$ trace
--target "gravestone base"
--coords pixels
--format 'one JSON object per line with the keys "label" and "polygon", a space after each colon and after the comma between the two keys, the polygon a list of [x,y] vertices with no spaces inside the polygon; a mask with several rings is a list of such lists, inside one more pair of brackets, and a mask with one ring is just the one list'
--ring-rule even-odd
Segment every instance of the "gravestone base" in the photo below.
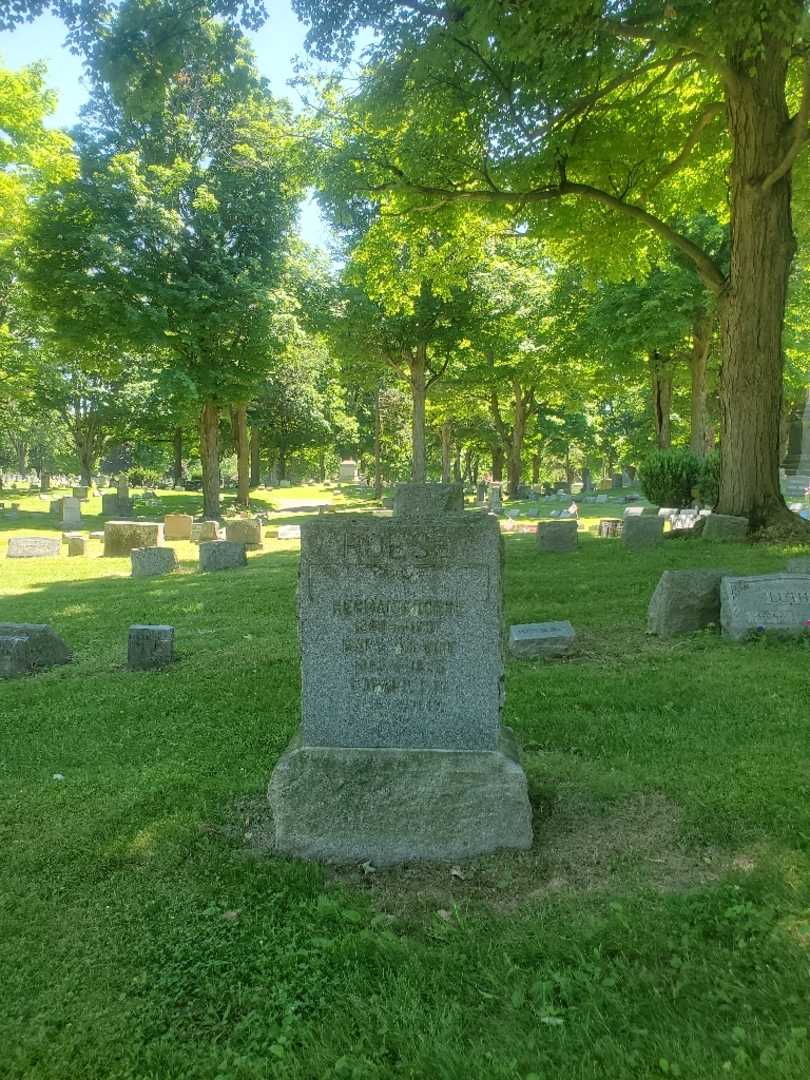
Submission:
{"label": "gravestone base", "polygon": [[526,779],[511,730],[503,728],[495,751],[459,751],[432,749],[361,748],[306,746],[299,734],[292,741],[272,773],[268,795],[272,811],[276,852],[295,857],[329,862],[370,861],[375,867],[415,860],[456,861],[507,849],[528,849],[532,842],[531,814]]}

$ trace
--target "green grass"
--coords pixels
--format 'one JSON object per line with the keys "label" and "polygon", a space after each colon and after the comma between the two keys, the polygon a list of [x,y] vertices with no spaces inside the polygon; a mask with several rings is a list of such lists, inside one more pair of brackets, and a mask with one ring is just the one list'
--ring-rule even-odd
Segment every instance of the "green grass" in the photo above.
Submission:
{"label": "green grass", "polygon": [[[168,578],[130,581],[128,560],[101,559],[97,541],[84,559],[0,560],[0,621],[47,621],[74,647],[74,664],[0,687],[0,1076],[17,1080],[128,1078],[170,1080],[374,1080],[391,1077],[491,1080],[681,1077],[796,1078],[810,1076],[810,722],[807,641],[728,644],[711,631],[664,643],[644,635],[646,605],[662,569],[706,565],[754,573],[783,567],[788,548],[677,541],[642,556],[624,553],[620,542],[584,536],[574,556],[538,556],[531,536],[506,537],[506,621],[570,618],[578,632],[577,652],[564,662],[509,664],[505,716],[524,742],[538,837],[533,853],[489,858],[459,869],[414,867],[366,875],[268,857],[257,850],[263,788],[297,721],[298,695],[295,595],[298,544],[272,541],[240,571],[196,575],[193,545],[177,544],[183,572]],[[180,661],[163,674],[131,674],[124,669],[127,627],[136,621],[173,623]],[[0,538],[53,531],[40,501],[28,498],[17,521],[0,520]],[[320,497],[320,488],[261,493],[268,503]],[[199,509],[199,496],[163,493],[164,509]],[[620,510],[588,506],[589,522]]]}

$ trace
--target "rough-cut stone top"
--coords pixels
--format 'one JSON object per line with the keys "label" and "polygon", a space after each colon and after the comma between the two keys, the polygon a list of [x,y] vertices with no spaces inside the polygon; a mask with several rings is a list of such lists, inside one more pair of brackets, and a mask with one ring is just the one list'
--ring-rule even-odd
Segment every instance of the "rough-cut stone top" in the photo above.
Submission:
{"label": "rough-cut stone top", "polygon": [[302,524],[299,606],[302,665],[302,726],[305,742],[311,745],[489,750],[496,749],[502,691],[501,612],[501,541],[497,519],[481,514],[448,513],[440,519],[411,521],[401,519],[346,516],[314,519]]}
{"label": "rough-cut stone top", "polygon": [[462,511],[464,507],[463,485],[459,483],[446,484],[438,483],[425,484],[419,483],[401,483],[396,485],[394,501],[394,515],[400,517],[417,517],[441,515],[452,512]]}
{"label": "rough-cut stone top", "polygon": [[721,625],[724,636],[737,640],[758,633],[800,634],[810,631],[810,574],[782,573],[741,577],[724,577],[721,584]]}

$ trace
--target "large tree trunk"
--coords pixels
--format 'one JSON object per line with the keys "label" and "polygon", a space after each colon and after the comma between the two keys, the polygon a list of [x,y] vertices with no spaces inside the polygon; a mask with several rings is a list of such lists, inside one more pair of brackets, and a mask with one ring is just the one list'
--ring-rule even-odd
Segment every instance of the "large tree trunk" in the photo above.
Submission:
{"label": "large tree trunk", "polygon": [[218,519],[220,511],[219,436],[219,407],[211,402],[206,402],[201,410],[200,423],[200,456],[202,471],[203,503],[203,516],[209,520]]}
{"label": "large tree trunk", "polygon": [[258,487],[261,481],[261,435],[260,430],[256,427],[251,427],[250,434],[250,484],[251,488]]}
{"label": "large tree trunk", "polygon": [[237,504],[246,509],[250,506],[250,450],[247,427],[247,402],[236,402],[231,411],[237,458]]}
{"label": "large tree trunk", "polygon": [[673,377],[671,359],[662,357],[656,349],[649,356],[652,397],[652,402],[656,436],[656,444],[658,448],[666,450],[671,448],[671,419],[672,387]]}
{"label": "large tree trunk", "polygon": [[426,344],[420,343],[409,355],[410,376],[412,399],[412,461],[411,480],[416,483],[426,483],[425,415],[426,393]]}
{"label": "large tree trunk", "polygon": [[699,457],[704,457],[710,448],[707,403],[707,371],[713,321],[713,315],[707,313],[699,316],[694,321],[692,337],[692,347],[689,357],[689,362],[691,381],[691,409],[690,450]]}
{"label": "large tree trunk", "polygon": [[496,482],[501,482],[503,475],[503,469],[505,454],[502,446],[497,445],[492,448],[492,480]]}
{"label": "large tree trunk", "polygon": [[183,431],[182,427],[178,426],[174,428],[173,439],[173,482],[175,488],[181,488],[183,480]]}
{"label": "large tree trunk", "polygon": [[451,481],[452,457],[451,425],[449,420],[446,420],[441,427],[442,472],[442,483],[449,484]]}
{"label": "large tree trunk", "polygon": [[382,421],[380,400],[381,396],[379,387],[377,387],[374,394],[373,411],[374,426],[373,447],[374,473],[373,490],[374,498],[379,500],[382,496],[383,487],[382,468],[382,455],[381,451],[382,441]]}
{"label": "large tree trunk", "polygon": [[[788,278],[795,247],[791,216],[791,169],[778,176],[793,139],[784,92],[787,61],[780,41],[766,33],[759,58],[753,62],[741,45],[729,58],[734,77],[725,94],[733,153],[731,168],[731,253],[729,283],[721,304],[721,458],[719,512],[749,517],[752,529],[781,521],[795,525],[796,518],[787,510],[779,486],[779,442],[783,371],[782,337]],[[754,75],[749,72],[752,62],[756,64]]]}
{"label": "large tree trunk", "polygon": [[508,490],[510,498],[517,498],[522,479],[523,465],[522,453],[529,413],[532,405],[532,392],[525,393],[516,380],[513,386],[514,406],[514,420],[512,428],[507,470]]}

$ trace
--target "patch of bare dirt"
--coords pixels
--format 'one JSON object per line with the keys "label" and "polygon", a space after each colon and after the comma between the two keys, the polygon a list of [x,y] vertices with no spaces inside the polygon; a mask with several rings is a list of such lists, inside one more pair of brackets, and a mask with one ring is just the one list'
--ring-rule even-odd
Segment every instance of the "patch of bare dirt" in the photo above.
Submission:
{"label": "patch of bare dirt", "polygon": [[[676,804],[659,794],[641,794],[608,803],[566,789],[553,800],[534,806],[534,842],[530,851],[505,852],[458,864],[417,862],[379,869],[370,864],[324,865],[326,884],[341,884],[364,891],[379,910],[397,916],[412,916],[420,912],[450,916],[454,908],[472,905],[506,913],[557,895],[598,893],[625,894],[650,889],[663,892],[684,891],[715,881],[740,865],[733,855],[713,848],[687,848],[680,836],[680,813]],[[242,846],[247,856],[272,856],[272,818],[265,797],[241,800],[232,808],[228,823],[219,830]]]}

